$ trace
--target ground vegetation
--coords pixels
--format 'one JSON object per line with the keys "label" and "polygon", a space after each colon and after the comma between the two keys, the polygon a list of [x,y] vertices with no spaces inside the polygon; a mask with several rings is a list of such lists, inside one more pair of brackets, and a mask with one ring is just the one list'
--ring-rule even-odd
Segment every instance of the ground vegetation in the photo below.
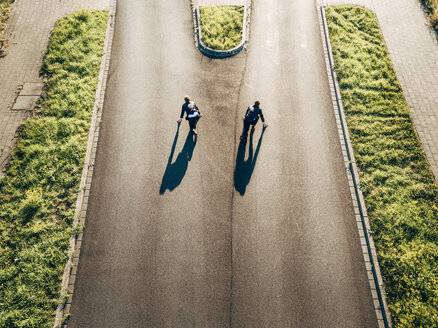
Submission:
{"label": "ground vegetation", "polygon": [[429,17],[431,25],[438,33],[438,0],[421,0],[422,3],[425,7],[429,14]]}
{"label": "ground vegetation", "polygon": [[206,6],[204,7],[200,7],[200,15],[202,34],[202,40],[205,45],[213,49],[220,50],[228,50],[237,46],[242,40],[243,19],[244,11],[244,6]]}
{"label": "ground vegetation", "polygon": [[9,17],[11,9],[11,6],[14,1],[15,0],[0,0],[0,57],[2,57],[7,54],[6,53],[6,44],[7,44],[5,35],[4,34],[4,30],[6,27],[6,23]]}
{"label": "ground vegetation", "polygon": [[438,327],[438,188],[415,131],[409,111],[375,16],[369,10],[355,6],[336,6],[327,8],[326,12],[336,71],[343,101],[348,126],[356,160],[360,171],[360,183],[364,195],[384,281],[390,310],[395,327]]}
{"label": "ground vegetation", "polygon": [[51,37],[41,70],[45,83],[45,88],[39,101],[41,108],[36,117],[27,121],[22,125],[20,135],[5,175],[0,182],[0,327],[52,327],[59,296],[61,280],[67,257],[78,190],[95,96],[108,16],[107,12],[83,10],[66,16],[57,22]]}

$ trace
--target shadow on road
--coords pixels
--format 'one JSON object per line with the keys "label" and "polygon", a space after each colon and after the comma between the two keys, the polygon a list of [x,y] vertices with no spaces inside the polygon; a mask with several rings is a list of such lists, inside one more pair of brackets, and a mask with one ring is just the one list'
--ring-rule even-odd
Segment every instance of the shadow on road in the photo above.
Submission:
{"label": "shadow on road", "polygon": [[246,192],[246,188],[249,183],[256,164],[257,159],[260,149],[264,133],[266,128],[264,126],[262,132],[259,138],[255,152],[253,152],[253,134],[251,131],[249,138],[248,157],[245,162],[245,154],[248,137],[240,141],[236,158],[236,164],[234,174],[234,186],[237,191],[242,195]]}
{"label": "shadow on road", "polygon": [[167,189],[170,191],[172,191],[179,186],[181,182],[184,177],[188,167],[188,162],[191,160],[197,141],[192,132],[189,132],[186,139],[183,147],[181,151],[178,155],[174,163],[172,163],[173,158],[179,134],[180,123],[178,123],[178,127],[175,135],[168,161],[167,166],[164,173],[160,189],[160,194],[163,195]]}

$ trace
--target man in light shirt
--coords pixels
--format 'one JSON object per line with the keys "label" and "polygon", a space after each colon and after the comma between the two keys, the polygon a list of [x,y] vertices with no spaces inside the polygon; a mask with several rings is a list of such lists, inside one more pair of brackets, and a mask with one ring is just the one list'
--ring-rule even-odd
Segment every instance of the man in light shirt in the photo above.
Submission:
{"label": "man in light shirt", "polygon": [[184,99],[185,103],[182,106],[180,117],[177,121],[177,122],[181,122],[185,112],[186,114],[186,118],[189,122],[190,130],[196,137],[198,134],[196,130],[196,127],[198,120],[204,115],[200,113],[199,109],[196,104],[192,101],[191,101],[189,96],[185,96]]}

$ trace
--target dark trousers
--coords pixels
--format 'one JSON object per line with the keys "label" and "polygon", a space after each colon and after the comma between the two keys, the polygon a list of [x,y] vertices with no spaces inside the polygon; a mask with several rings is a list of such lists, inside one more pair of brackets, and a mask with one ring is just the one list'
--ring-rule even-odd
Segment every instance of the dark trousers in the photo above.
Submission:
{"label": "dark trousers", "polygon": [[199,119],[199,117],[197,117],[193,119],[188,119],[189,123],[190,131],[192,131],[196,129],[196,126]]}
{"label": "dark trousers", "polygon": [[246,136],[248,133],[249,129],[251,125],[255,126],[257,123],[257,121],[249,122],[245,120],[244,119],[243,126],[244,126],[243,129],[242,136]]}

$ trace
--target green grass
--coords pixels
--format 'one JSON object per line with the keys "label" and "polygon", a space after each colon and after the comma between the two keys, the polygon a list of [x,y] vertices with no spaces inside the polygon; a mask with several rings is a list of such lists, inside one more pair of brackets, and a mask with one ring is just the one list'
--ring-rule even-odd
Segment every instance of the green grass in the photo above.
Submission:
{"label": "green grass", "polygon": [[0,327],[49,327],[53,325],[63,271],[66,263],[79,182],[80,182],[85,151],[97,84],[107,22],[107,12],[101,12],[84,10],[67,16],[59,20],[54,29],[42,67],[41,72],[46,81],[46,88],[41,98],[41,111],[36,119],[32,119],[25,122],[5,176],[0,183]]}
{"label": "green grass", "polygon": [[6,42],[4,34],[4,30],[6,27],[6,22],[9,17],[10,13],[11,5],[14,1],[15,0],[0,0],[0,57],[4,56],[6,53],[5,46],[6,48]]}
{"label": "green grass", "polygon": [[438,0],[420,0],[429,12],[430,20],[430,22],[433,28],[437,31],[438,31]]}
{"label": "green grass", "polygon": [[202,32],[202,40],[205,45],[216,50],[227,50],[236,47],[242,40],[243,17],[244,13],[244,6],[208,6],[206,7],[200,7],[200,16]]}
{"label": "green grass", "polygon": [[352,6],[328,7],[326,11],[336,70],[355,156],[359,167],[361,185],[365,199],[384,280],[391,314],[396,327],[438,327],[438,189],[432,173],[414,129],[408,108],[391,62],[376,19],[372,13],[364,8]]}

